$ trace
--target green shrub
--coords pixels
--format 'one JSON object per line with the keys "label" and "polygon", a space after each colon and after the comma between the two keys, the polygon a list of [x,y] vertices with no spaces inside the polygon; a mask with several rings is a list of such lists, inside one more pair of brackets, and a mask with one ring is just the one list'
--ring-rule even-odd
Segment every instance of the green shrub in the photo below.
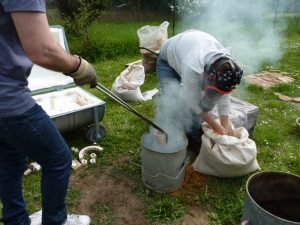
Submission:
{"label": "green shrub", "polygon": [[[60,12],[61,16],[64,17],[74,19],[82,6],[86,6],[93,10],[97,11],[99,10],[100,11],[104,9],[104,7],[103,0],[57,0],[56,5],[56,6]],[[95,14],[96,15],[91,14],[90,20],[93,21],[99,15]]]}
{"label": "green shrub", "polygon": [[[89,39],[88,30],[89,26],[99,17],[101,12],[104,8],[102,0],[66,0],[68,1],[62,0],[57,1],[57,7],[61,15],[65,21],[64,25],[68,34],[75,36],[78,40],[77,45],[79,48],[79,53],[82,52],[83,54],[87,51],[90,52],[92,44]],[[82,55],[83,57],[86,55]]]}
{"label": "green shrub", "polygon": [[81,38],[72,34],[67,33],[68,37],[68,41],[71,52],[75,54],[79,54],[84,57],[92,61],[110,59],[115,59],[121,56],[126,56],[130,57],[139,55],[138,42],[137,29],[145,24],[139,23],[132,23],[128,24],[122,23],[104,23],[100,21],[96,21],[89,27],[88,32],[89,37],[87,45],[83,45]]}

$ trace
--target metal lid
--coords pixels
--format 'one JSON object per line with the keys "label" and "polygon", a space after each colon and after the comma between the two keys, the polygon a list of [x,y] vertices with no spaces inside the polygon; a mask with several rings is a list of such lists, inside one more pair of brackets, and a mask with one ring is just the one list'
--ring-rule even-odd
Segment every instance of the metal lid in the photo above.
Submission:
{"label": "metal lid", "polygon": [[167,144],[159,144],[156,139],[156,138],[153,133],[146,133],[142,136],[141,141],[141,146],[149,150],[159,153],[174,153],[182,151],[185,151],[187,146],[188,142],[186,137],[182,135],[169,135]]}

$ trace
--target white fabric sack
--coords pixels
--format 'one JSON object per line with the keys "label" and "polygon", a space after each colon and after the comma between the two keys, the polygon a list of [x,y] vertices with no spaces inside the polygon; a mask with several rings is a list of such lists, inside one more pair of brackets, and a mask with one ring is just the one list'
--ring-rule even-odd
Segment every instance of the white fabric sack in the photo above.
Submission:
{"label": "white fabric sack", "polygon": [[169,25],[169,22],[166,21],[161,24],[162,25],[156,26],[148,25],[144,26],[137,30],[137,34],[139,38],[139,44],[141,47],[145,47],[154,51],[155,51],[159,50],[163,42],[168,38],[168,34],[167,30]]}
{"label": "white fabric sack", "polygon": [[143,96],[141,92],[140,87],[144,82],[145,78],[145,74],[144,67],[141,65],[134,65],[127,67],[115,80],[115,81],[112,86],[112,92],[118,96],[125,101],[139,101],[143,100]]}
{"label": "white fabric sack", "polygon": [[129,66],[115,79],[115,80],[112,86],[112,87],[111,91],[125,101],[147,101],[152,99],[154,95],[158,93],[160,91],[159,90],[155,88],[152,90],[146,91],[142,93],[141,94],[140,86],[143,85],[145,78],[145,73],[143,65],[137,64],[133,64]]}
{"label": "white fabric sack", "polygon": [[230,131],[230,135],[220,135],[215,132],[209,127],[207,123],[203,123],[202,126],[204,133],[202,136],[202,143],[201,147],[200,152],[193,164],[193,168],[197,171],[206,174],[218,177],[233,177],[245,175],[252,172],[256,170],[261,170],[256,159],[257,151],[256,145],[254,141],[249,138],[249,133],[244,127],[234,128]]}
{"label": "white fabric sack", "polygon": [[153,89],[148,91],[146,91],[142,93],[143,97],[143,100],[146,101],[151,100],[155,94],[156,94],[160,91],[156,88]]}

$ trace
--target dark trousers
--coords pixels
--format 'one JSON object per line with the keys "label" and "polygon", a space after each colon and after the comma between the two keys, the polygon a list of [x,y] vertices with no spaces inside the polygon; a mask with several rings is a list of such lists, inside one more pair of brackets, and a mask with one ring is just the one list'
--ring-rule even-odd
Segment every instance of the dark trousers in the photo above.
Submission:
{"label": "dark trousers", "polygon": [[49,117],[40,106],[36,105],[26,112],[21,115],[10,117],[0,118],[0,198],[3,204],[2,215],[2,221],[6,225],[30,225],[30,220],[26,211],[22,193],[22,178],[26,161],[28,157],[42,166],[41,188],[43,216],[43,225],[61,225],[67,218],[65,210],[66,207],[65,200],[71,168],[72,158],[68,147],[63,138]]}

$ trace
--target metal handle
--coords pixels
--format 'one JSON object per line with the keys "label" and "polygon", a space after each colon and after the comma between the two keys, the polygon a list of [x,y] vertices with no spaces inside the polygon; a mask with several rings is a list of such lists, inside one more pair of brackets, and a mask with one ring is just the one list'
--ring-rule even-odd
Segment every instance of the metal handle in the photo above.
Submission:
{"label": "metal handle", "polygon": [[134,109],[129,105],[122,99],[118,96],[113,93],[105,87],[99,83],[98,82],[96,88],[102,92],[107,95],[120,104],[128,110],[136,115],[145,121],[156,129],[162,132],[166,135],[166,140],[168,140],[168,136],[166,132],[161,128],[152,122],[152,121],[145,117]]}
{"label": "metal handle", "polygon": [[140,46],[137,48],[142,49],[149,51],[151,53],[155,54],[157,57],[159,54],[145,47]]}
{"label": "metal handle", "polygon": [[144,172],[144,168],[142,166],[142,173],[145,175],[149,177],[155,178],[161,176],[168,177],[166,178],[177,180],[181,174],[184,170],[186,166],[187,166],[190,161],[190,160],[189,156],[187,156],[183,165],[180,171],[176,177],[172,177],[163,173],[158,173],[154,175],[150,175]]}
{"label": "metal handle", "polygon": [[190,161],[190,157],[188,156],[187,155],[184,163],[180,171],[176,177],[172,177],[163,173],[158,173],[154,175],[150,175],[144,172],[144,167],[141,165],[133,162],[133,160],[136,156],[138,152],[138,150],[131,158],[129,162],[134,165],[140,167],[142,169],[142,173],[147,176],[150,177],[155,178],[161,176],[162,176],[166,177],[170,179],[175,179],[176,181],[184,170],[187,165],[188,165]]}

